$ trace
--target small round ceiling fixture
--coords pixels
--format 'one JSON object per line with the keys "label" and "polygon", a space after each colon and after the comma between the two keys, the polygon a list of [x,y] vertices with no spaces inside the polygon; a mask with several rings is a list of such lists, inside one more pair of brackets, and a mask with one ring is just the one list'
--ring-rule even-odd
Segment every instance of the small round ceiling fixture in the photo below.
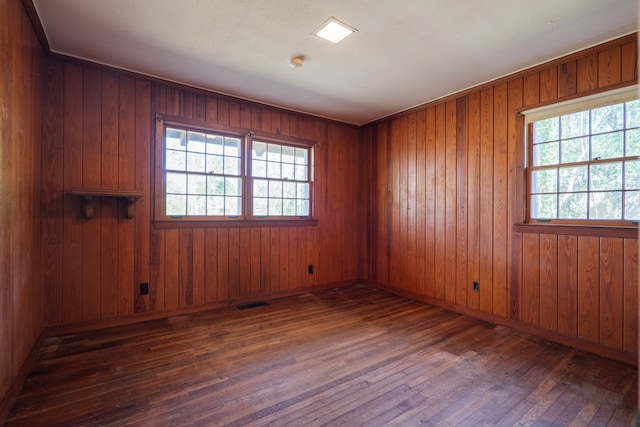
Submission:
{"label": "small round ceiling fixture", "polygon": [[296,56],[291,58],[289,63],[292,68],[301,68],[303,65],[305,57],[301,55],[300,56]]}

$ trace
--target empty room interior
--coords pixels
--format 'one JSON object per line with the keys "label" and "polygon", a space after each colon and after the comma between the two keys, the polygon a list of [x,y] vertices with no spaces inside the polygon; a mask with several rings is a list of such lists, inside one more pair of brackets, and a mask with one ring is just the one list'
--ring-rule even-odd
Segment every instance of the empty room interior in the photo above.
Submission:
{"label": "empty room interior", "polygon": [[0,0],[0,223],[5,233],[0,255],[0,425],[46,425],[469,425],[631,425],[638,409],[638,223],[640,216],[640,102],[638,94],[637,4],[635,0],[426,1],[148,0]]}

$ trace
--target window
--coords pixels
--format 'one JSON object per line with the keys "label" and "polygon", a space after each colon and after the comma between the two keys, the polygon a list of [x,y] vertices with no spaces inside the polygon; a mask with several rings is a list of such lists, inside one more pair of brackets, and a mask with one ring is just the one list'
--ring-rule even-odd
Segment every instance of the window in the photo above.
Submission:
{"label": "window", "polygon": [[209,129],[195,123],[177,118],[170,119],[159,117],[156,132],[156,157],[159,161],[156,166],[156,220],[179,221],[197,221],[298,220],[311,219],[312,207],[312,142],[292,140],[283,137],[276,139],[268,135],[254,136],[253,132],[225,127]]}
{"label": "window", "polygon": [[528,163],[527,174],[528,196],[528,220],[575,223],[629,224],[640,219],[640,162],[637,157],[640,152],[640,105],[634,88],[589,99],[525,113],[528,128]]}

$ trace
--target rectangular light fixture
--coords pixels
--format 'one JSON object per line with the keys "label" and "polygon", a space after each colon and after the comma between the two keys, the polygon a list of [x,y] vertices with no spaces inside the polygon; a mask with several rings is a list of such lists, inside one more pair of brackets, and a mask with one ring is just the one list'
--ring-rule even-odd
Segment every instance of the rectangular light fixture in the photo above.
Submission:
{"label": "rectangular light fixture", "polygon": [[357,30],[343,23],[332,17],[326,21],[314,34],[316,36],[335,44],[337,44]]}

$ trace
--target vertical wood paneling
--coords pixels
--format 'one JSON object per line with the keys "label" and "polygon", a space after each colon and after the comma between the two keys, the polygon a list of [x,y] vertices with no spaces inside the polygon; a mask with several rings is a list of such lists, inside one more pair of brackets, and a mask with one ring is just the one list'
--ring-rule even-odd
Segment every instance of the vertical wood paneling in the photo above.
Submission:
{"label": "vertical wood paneling", "polygon": [[445,197],[446,185],[446,157],[445,132],[446,109],[445,104],[441,103],[435,109],[435,122],[434,126],[435,130],[435,162],[434,166],[435,178],[435,227],[434,280],[434,292],[433,297],[444,300],[446,283],[445,280],[445,266],[446,260],[445,245],[446,233],[445,235],[446,216],[446,212],[444,208],[446,201]]}
{"label": "vertical wood paneling", "polygon": [[418,286],[417,281],[418,265],[419,261],[417,257],[417,243],[418,237],[416,220],[417,222],[417,184],[416,180],[417,168],[416,162],[417,144],[417,117],[415,112],[407,116],[407,141],[408,141],[406,153],[407,161],[407,200],[406,213],[407,223],[406,228],[408,242],[406,264],[407,262],[407,273],[409,290],[416,293]]}
{"label": "vertical wood paneling", "polygon": [[448,260],[445,264],[445,300],[449,302],[455,302],[455,294],[456,290],[455,286],[457,265],[452,261],[456,259],[457,237],[457,208],[456,204],[457,182],[457,160],[456,145],[457,141],[456,134],[456,105],[454,100],[451,100],[446,103],[446,128],[445,132],[446,156],[446,170],[445,201],[444,208],[446,217],[445,220],[445,259]]}
{"label": "vertical wood paneling", "polygon": [[[118,97],[118,155],[117,188],[130,189],[135,188],[136,149],[135,140],[135,80],[130,77],[121,76],[119,80]],[[134,237],[135,233],[134,222],[123,216],[120,205],[118,211],[118,278],[116,287],[118,300],[117,307],[118,315],[130,314],[134,313],[134,295],[132,291],[135,281],[135,244]],[[155,280],[150,280],[151,288],[149,293],[155,297],[151,308],[162,307],[158,298],[162,293],[158,292],[156,283],[160,280],[158,273],[161,260],[156,255],[154,266],[156,270]]]}
{"label": "vertical wood paneling", "polygon": [[491,291],[486,297],[491,299],[491,312],[500,315],[506,313],[506,301],[508,253],[507,254],[508,231],[513,221],[508,221],[509,208],[507,184],[509,180],[508,146],[508,127],[509,119],[512,115],[508,113],[509,99],[508,85],[505,83],[494,88],[493,137],[493,240],[492,244],[493,248],[493,281],[490,289],[483,288],[482,292]]}
{"label": "vertical wood paneling", "polygon": [[604,87],[620,83],[621,79],[621,50],[620,46],[616,46],[599,53],[598,62],[598,87]]}
{"label": "vertical wood paneling", "polygon": [[[539,282],[540,306],[540,319],[539,326],[547,330],[556,331],[558,328],[558,312],[559,308],[558,299],[558,235],[542,234],[540,236],[539,269],[540,273]],[[566,309],[563,306],[561,310]]]}
{"label": "vertical wood paneling", "polygon": [[[470,284],[480,280],[480,199],[481,195],[480,178],[480,154],[481,150],[480,127],[480,92],[475,92],[468,97],[468,171],[467,175],[468,183],[468,199],[467,203],[468,209],[468,230],[467,283]],[[467,306],[472,309],[479,309],[479,292],[468,292]]]}
{"label": "vertical wood paneling", "polygon": [[599,320],[600,311],[599,292],[600,285],[599,244],[599,238],[594,237],[578,236],[578,243],[578,337],[592,342],[598,342],[600,329]]}
{"label": "vertical wood paneling", "polygon": [[575,236],[559,235],[558,238],[558,263],[557,261],[558,273],[557,279],[558,287],[558,332],[570,337],[577,337],[578,309],[578,238]]}
{"label": "vertical wood paneling", "polygon": [[512,256],[506,267],[507,273],[506,278],[507,282],[506,287],[494,286],[494,305],[493,310],[496,315],[514,318],[519,309],[518,304],[520,296],[518,278],[521,249],[519,235],[513,231],[512,224],[523,221],[525,217],[525,208],[523,202],[517,202],[524,190],[524,178],[522,174],[522,168],[517,165],[524,165],[523,140],[524,119],[518,112],[523,106],[524,93],[523,80],[518,78],[508,82],[507,129],[508,140],[507,155],[507,163],[509,170],[507,174],[507,193],[506,198],[507,224],[506,241],[507,257]]}
{"label": "vertical wood paneling", "polygon": [[[117,305],[118,301],[117,294],[119,278],[118,267],[118,251],[119,247],[118,232],[118,215],[119,200],[104,200],[102,204],[102,217],[100,223],[101,228],[100,282],[100,318],[108,318],[117,316]],[[118,153],[119,107],[118,103],[119,83],[117,75],[105,72],[102,77],[102,92],[101,97],[102,103],[101,134],[101,188],[118,188]]]}
{"label": "vertical wood paneling", "polygon": [[[53,67],[44,67],[44,55],[21,1],[2,1],[0,5],[0,131],[1,138],[0,153],[0,225],[3,231],[3,241],[0,247],[0,273],[2,278],[0,286],[0,405],[7,402],[5,396],[31,351],[45,324],[45,313],[47,323],[60,319],[62,298],[60,279],[62,272],[59,256],[55,255],[63,243],[61,233],[63,225],[61,220],[63,173],[59,168],[63,159],[61,135],[64,129],[56,121],[61,117],[62,111],[57,103],[57,111],[53,111],[51,103],[43,106],[43,100],[49,94],[58,102],[63,99],[63,88],[54,88],[48,80],[43,88],[43,76],[48,79],[62,77],[60,62]],[[52,277],[47,276],[46,285],[53,284],[53,292],[43,291],[43,265],[45,274],[53,273]],[[54,256],[42,263],[41,253]],[[44,190],[59,191],[43,197]],[[43,163],[49,162],[47,169],[41,169]],[[45,307],[50,304],[54,306],[50,309]]]}
{"label": "vertical wood paneling", "polygon": [[639,271],[638,243],[637,239],[624,239],[624,266],[623,289],[623,351],[634,353],[638,350],[638,293]]}
{"label": "vertical wood paneling", "polygon": [[64,259],[62,283],[63,287],[62,318],[63,323],[74,323],[82,320],[82,263],[77,261],[82,259],[82,228],[77,225],[81,223],[81,205],[79,200],[70,194],[72,188],[82,186],[82,119],[83,115],[82,106],[82,68],[78,65],[66,63],[64,67],[63,85],[64,91],[63,117],[64,141],[64,193],[60,196],[64,197],[64,226],[63,254]]}
{"label": "vertical wood paneling", "polygon": [[214,228],[207,228],[205,231],[205,262],[206,266],[205,271],[205,302],[208,303],[218,301],[218,261],[217,252],[218,244],[217,240],[218,234],[218,230]]}
{"label": "vertical wood paneling", "polygon": [[426,285],[426,295],[433,298],[436,294],[436,248],[437,250],[436,228],[437,220],[439,215],[436,210],[436,157],[436,108],[427,108],[426,113],[426,149],[425,180],[427,197],[426,204],[426,258],[425,267],[427,272]]}
{"label": "vertical wood paneling", "polygon": [[468,257],[468,237],[467,233],[468,221],[468,200],[467,187],[468,157],[467,123],[468,119],[467,110],[467,97],[461,97],[456,100],[456,178],[457,185],[456,192],[457,223],[456,252],[456,271],[455,302],[460,305],[465,306],[467,299],[467,290],[471,288],[470,284],[467,280]]}
{"label": "vertical wood paneling", "polygon": [[[134,220],[135,231],[134,244],[136,249],[135,268],[135,281],[130,292],[137,296],[135,311],[145,311],[149,304],[147,295],[143,296],[139,295],[137,287],[139,283],[149,282],[150,249],[151,187],[151,162],[145,160],[150,159],[152,150],[151,125],[150,121],[151,115],[151,91],[149,82],[141,80],[136,80],[135,147],[136,164],[135,175],[135,188],[148,196],[140,198],[136,203],[135,209],[136,213]],[[175,282],[164,282],[170,284]]]}
{"label": "vertical wood paneling", "polygon": [[62,61],[51,61],[46,65],[44,84],[44,98],[50,101],[44,105],[42,140],[42,148],[43,158],[47,159],[42,165],[42,171],[43,255],[44,300],[48,302],[44,307],[45,313],[45,326],[61,324],[63,317],[62,309],[63,295],[63,241],[64,237],[63,228],[64,221],[63,210],[63,197],[59,197],[64,191],[64,180],[63,163],[64,149],[63,126],[63,111],[56,106],[63,105],[63,86],[54,83],[62,80],[64,70]]}
{"label": "vertical wood paneling", "polygon": [[520,319],[523,323],[535,326],[539,326],[540,312],[540,260],[540,240],[538,234],[524,233],[522,239],[522,288],[520,306],[521,312]]}
{"label": "vertical wood paneling", "polygon": [[427,291],[427,277],[428,273],[427,260],[427,242],[426,238],[427,226],[429,219],[427,215],[427,182],[426,157],[427,153],[426,140],[426,135],[427,121],[425,111],[423,110],[416,113],[416,210],[415,215],[416,229],[415,233],[416,239],[416,258],[417,268],[416,272],[417,286],[416,292],[421,295],[425,295]]}
{"label": "vertical wood paneling", "polygon": [[479,282],[481,291],[479,297],[480,310],[486,312],[492,312],[493,264],[493,172],[494,146],[493,141],[494,119],[494,96],[492,88],[481,92],[480,109],[480,196],[480,261]]}
{"label": "vertical wood paneling", "polygon": [[540,102],[548,102],[557,99],[558,95],[558,69],[555,67],[551,67],[545,69],[540,72],[539,77]]}
{"label": "vertical wood paneling", "polygon": [[[85,69],[83,78],[82,129],[82,186],[90,188],[101,188],[101,96],[102,72],[90,69]],[[95,320],[100,318],[100,309],[101,245],[101,221],[84,221],[82,228],[82,285],[81,289],[82,311],[82,320]],[[102,200],[95,200],[94,207],[96,216],[100,217]]]}
{"label": "vertical wood paneling", "polygon": [[638,52],[637,40],[632,41],[621,46],[621,78],[623,82],[631,82],[636,83],[638,80]]}
{"label": "vertical wood paneling", "polygon": [[577,89],[578,93],[589,91],[598,88],[598,55],[596,53],[577,59]]}
{"label": "vertical wood paneling", "polygon": [[599,331],[600,335],[599,342],[604,345],[611,348],[622,349],[623,345],[623,278],[624,268],[623,239],[617,238],[606,238],[600,238],[600,293],[599,297],[600,305]]}
{"label": "vertical wood paneling", "polygon": [[574,60],[562,64],[558,66],[558,97],[561,98],[570,96],[574,95],[577,91],[577,62]]}

